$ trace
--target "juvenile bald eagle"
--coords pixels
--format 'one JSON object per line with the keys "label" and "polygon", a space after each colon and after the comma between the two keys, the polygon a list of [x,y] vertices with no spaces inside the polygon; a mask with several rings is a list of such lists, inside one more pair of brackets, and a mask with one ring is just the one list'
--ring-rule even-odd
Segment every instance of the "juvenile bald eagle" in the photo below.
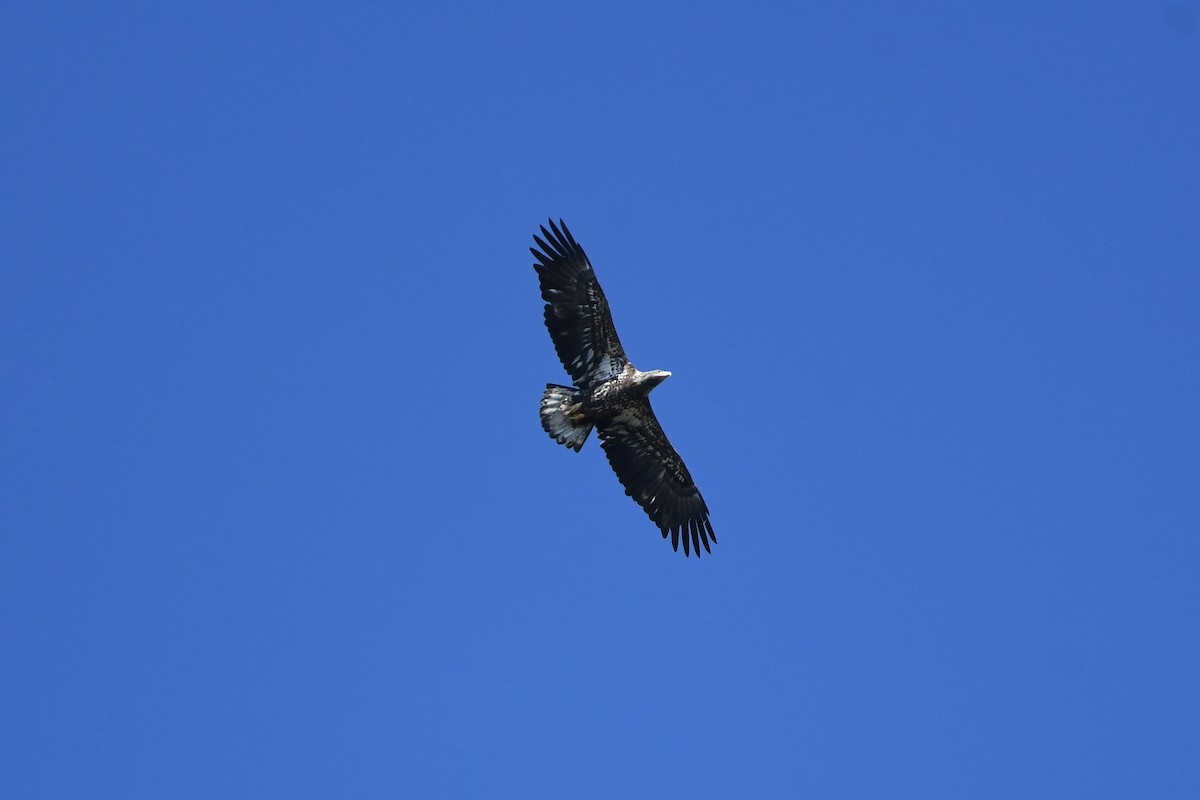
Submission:
{"label": "juvenile bald eagle", "polygon": [[662,431],[649,402],[648,393],[672,373],[660,370],[641,372],[627,359],[616,333],[607,302],[589,260],[564,223],[549,221],[550,231],[541,226],[542,237],[533,236],[540,249],[531,248],[545,306],[544,318],[560,360],[574,382],[574,387],[548,384],[539,408],[542,426],[557,442],[578,452],[595,426],[603,449],[627,494],[638,502],[666,538],[669,534],[675,551],[682,540],[685,556],[693,549],[699,557],[701,544],[708,553],[716,539],[704,501],[683,462]]}

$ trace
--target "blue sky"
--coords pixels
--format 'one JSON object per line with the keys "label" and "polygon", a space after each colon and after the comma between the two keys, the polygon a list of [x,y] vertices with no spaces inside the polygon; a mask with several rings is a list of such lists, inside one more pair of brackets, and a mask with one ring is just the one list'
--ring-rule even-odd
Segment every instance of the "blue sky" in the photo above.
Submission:
{"label": "blue sky", "polygon": [[[80,797],[1200,797],[1200,368],[1200,4],[1168,3],[603,4],[72,4],[6,7],[0,14],[0,466],[0,794],[7,798]],[[530,236],[549,216],[564,218],[593,260],[634,363],[675,373],[653,394],[656,411],[706,497],[720,544],[700,561],[675,553],[622,491],[594,440],[576,455],[548,440],[535,413],[544,383],[565,380],[542,322]]]}

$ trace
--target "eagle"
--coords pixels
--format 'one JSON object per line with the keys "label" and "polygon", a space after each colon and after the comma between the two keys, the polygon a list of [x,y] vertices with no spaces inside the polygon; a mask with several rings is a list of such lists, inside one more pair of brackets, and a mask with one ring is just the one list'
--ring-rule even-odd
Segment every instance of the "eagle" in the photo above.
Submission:
{"label": "eagle", "polygon": [[541,426],[555,441],[578,452],[595,427],[610,465],[625,489],[678,551],[681,539],[685,556],[694,550],[699,558],[701,546],[711,554],[710,542],[716,542],[707,507],[686,466],[665,435],[651,407],[647,394],[672,374],[662,370],[638,371],[626,356],[615,329],[607,301],[586,254],[560,218],[558,225],[549,219],[550,230],[540,225],[541,236],[533,235],[538,248],[531,248],[545,305],[544,318],[558,356],[574,385],[547,384],[540,406]]}

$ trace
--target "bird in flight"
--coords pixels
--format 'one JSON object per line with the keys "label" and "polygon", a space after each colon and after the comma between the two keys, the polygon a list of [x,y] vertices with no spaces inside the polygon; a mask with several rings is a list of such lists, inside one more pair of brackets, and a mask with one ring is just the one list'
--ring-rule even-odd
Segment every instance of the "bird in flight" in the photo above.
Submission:
{"label": "bird in flight", "polygon": [[629,496],[636,500],[666,538],[669,534],[675,551],[682,540],[685,556],[693,549],[699,557],[701,544],[707,553],[716,539],[706,505],[685,464],[666,437],[649,403],[648,393],[672,374],[662,370],[638,371],[627,358],[615,330],[608,303],[584,251],[561,220],[557,226],[550,220],[548,229],[541,225],[541,237],[533,236],[539,248],[531,248],[545,306],[544,319],[558,356],[575,386],[548,384],[540,405],[541,425],[555,441],[578,452],[595,427],[608,461]]}

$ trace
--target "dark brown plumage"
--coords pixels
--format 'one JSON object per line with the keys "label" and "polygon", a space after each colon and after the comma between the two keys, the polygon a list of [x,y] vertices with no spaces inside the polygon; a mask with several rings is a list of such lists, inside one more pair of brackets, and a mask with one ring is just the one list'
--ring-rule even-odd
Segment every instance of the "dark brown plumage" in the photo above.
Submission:
{"label": "dark brown plumage", "polygon": [[543,427],[557,442],[578,451],[594,426],[598,430],[602,448],[627,494],[636,500],[677,551],[681,538],[685,555],[717,542],[706,505],[684,463],[666,437],[650,405],[647,394],[671,373],[657,370],[640,372],[630,363],[617,336],[606,299],[585,253],[562,221],[541,228],[541,237],[533,236],[540,249],[531,248],[545,305],[545,321],[559,358],[575,387],[548,384],[539,409]]}

